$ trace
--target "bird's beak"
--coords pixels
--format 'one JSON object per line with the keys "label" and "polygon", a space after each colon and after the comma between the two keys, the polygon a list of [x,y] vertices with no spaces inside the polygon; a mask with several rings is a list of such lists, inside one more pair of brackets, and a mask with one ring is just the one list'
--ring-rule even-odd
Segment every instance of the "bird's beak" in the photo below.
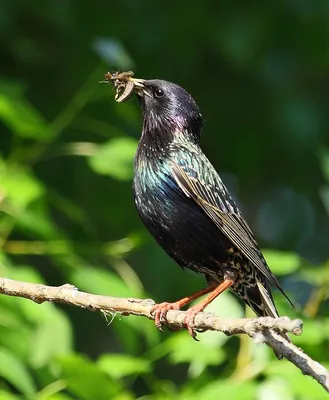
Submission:
{"label": "bird's beak", "polygon": [[129,84],[133,84],[133,88],[132,89],[139,97],[143,97],[145,93],[145,86],[144,84],[145,80],[143,79],[130,78],[127,86],[129,86]]}
{"label": "bird's beak", "polygon": [[145,85],[146,80],[142,79],[140,79],[130,78],[129,82],[131,82],[135,85],[134,86],[132,90],[140,97],[142,97],[147,96],[152,97],[148,91]]}

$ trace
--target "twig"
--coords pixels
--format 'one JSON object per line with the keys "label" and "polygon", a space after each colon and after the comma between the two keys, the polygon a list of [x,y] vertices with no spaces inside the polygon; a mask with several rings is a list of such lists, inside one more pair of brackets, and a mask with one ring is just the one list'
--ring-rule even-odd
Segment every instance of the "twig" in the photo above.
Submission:
{"label": "twig", "polygon": [[[294,345],[281,336],[279,332],[290,332],[299,336],[302,332],[302,320],[291,320],[287,317],[275,318],[266,317],[260,318],[228,319],[221,319],[212,313],[198,313],[195,319],[195,329],[203,331],[208,330],[219,331],[228,335],[241,334],[247,334],[252,337],[265,342],[299,368],[303,374],[311,376],[323,386],[325,390],[329,393],[329,372],[320,364],[313,360]],[[155,303],[152,299],[118,298],[91,294],[79,291],[76,287],[68,284],[58,287],[16,281],[0,277],[0,293],[11,296],[27,298],[37,303],[48,301],[73,305],[85,308],[91,311],[99,311],[117,313],[125,316],[132,315],[143,316],[153,320],[152,307]],[[167,316],[168,324],[181,328],[185,326],[184,322],[186,311],[168,311]]]}
{"label": "twig", "polygon": [[288,342],[277,333],[269,330],[264,333],[266,343],[274,349],[275,348],[281,354],[300,369],[304,375],[308,375],[311,376],[321,384],[328,393],[329,391],[329,371],[319,363],[315,361],[305,354],[302,350],[291,343]]}

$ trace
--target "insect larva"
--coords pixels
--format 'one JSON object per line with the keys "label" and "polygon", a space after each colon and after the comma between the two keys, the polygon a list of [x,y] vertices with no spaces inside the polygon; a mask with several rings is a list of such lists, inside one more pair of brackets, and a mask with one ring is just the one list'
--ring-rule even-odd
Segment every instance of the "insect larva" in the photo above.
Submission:
{"label": "insect larva", "polygon": [[131,81],[127,81],[125,84],[124,90],[121,94],[120,96],[119,92],[119,88],[118,86],[117,91],[115,96],[115,100],[118,102],[123,102],[130,98],[132,95],[134,91],[135,84]]}

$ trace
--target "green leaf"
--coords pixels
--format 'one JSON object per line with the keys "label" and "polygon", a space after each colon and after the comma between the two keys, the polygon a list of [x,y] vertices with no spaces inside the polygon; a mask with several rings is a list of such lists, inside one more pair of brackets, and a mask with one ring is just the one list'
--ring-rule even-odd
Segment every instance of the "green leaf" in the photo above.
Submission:
{"label": "green leaf", "polygon": [[20,325],[21,321],[18,320],[16,313],[6,307],[2,307],[2,299],[1,297],[0,304],[0,327],[4,327],[12,329],[17,329]]}
{"label": "green leaf", "polygon": [[33,367],[38,368],[46,366],[55,356],[60,355],[67,354],[72,351],[72,335],[70,323],[64,313],[54,307],[47,320],[42,323],[40,323],[32,338],[31,343],[30,362]]}
{"label": "green leaf", "polygon": [[66,394],[65,395],[62,391],[66,389],[67,384],[66,384],[65,380],[61,379],[60,379],[53,381],[46,386],[43,387],[39,392],[36,400],[49,400],[51,399],[56,400],[54,399],[61,400],[71,400],[72,398]]}
{"label": "green leaf", "polygon": [[11,85],[7,83],[0,82],[0,119],[16,134],[23,137],[41,140],[47,140],[50,135],[50,131],[45,120],[33,105],[28,100],[21,91],[17,89],[17,85]]}
{"label": "green leaf", "polygon": [[14,355],[4,348],[0,348],[0,376],[6,380],[18,390],[23,393],[27,397],[31,397],[36,394],[36,389],[33,381],[31,376],[29,372],[23,363]]}
{"label": "green leaf", "polygon": [[246,382],[242,384],[235,383],[235,384],[229,381],[216,381],[209,384],[199,391],[197,393],[199,399],[215,400],[222,399],[227,399],[248,400],[256,398],[256,393],[257,387],[255,383],[251,382]]}
{"label": "green leaf", "polygon": [[319,150],[318,155],[320,161],[320,165],[322,169],[323,174],[327,181],[328,183],[329,181],[329,151],[327,148],[323,147]]}
{"label": "green leaf", "polygon": [[16,396],[6,391],[0,389],[0,400],[21,400],[21,397],[20,396]]}
{"label": "green leaf", "polygon": [[[210,304],[206,309],[205,312],[209,312],[215,314],[221,318],[242,318],[244,315],[244,309],[243,307],[235,295],[227,291],[225,291],[213,301]],[[228,337],[223,334],[223,337],[227,339]],[[198,301],[194,302],[197,303]]]}
{"label": "green leaf", "polygon": [[[15,306],[18,312],[23,316],[25,320],[34,325],[41,323],[47,320],[52,317],[53,312],[56,312],[56,309],[54,305],[50,303],[45,303],[41,305],[35,303],[22,298],[11,298],[10,301],[15,303]],[[18,265],[9,271],[7,275],[10,279],[21,281],[37,283],[44,283],[42,278],[34,268],[29,266],[22,266]]]}
{"label": "green leaf", "polygon": [[99,147],[95,154],[89,157],[89,163],[92,169],[96,172],[103,175],[108,175],[118,180],[122,180],[123,181],[132,179],[133,173],[133,161],[137,146],[137,140],[127,137],[123,137],[121,138],[116,138],[100,146]]}
{"label": "green leaf", "polygon": [[[190,363],[189,374],[193,377],[199,376],[205,369],[209,365],[220,365],[225,359],[225,353],[223,349],[223,344],[230,338],[224,334],[209,331],[198,334],[199,342],[193,342],[187,332],[180,332],[170,337],[166,343],[170,350],[170,361],[175,364],[178,363]],[[222,318],[239,318],[243,317],[243,309],[235,296],[228,292],[224,292],[207,307],[206,312],[211,312]]]}
{"label": "green leaf", "polygon": [[[7,349],[9,351],[14,355],[21,359],[27,359],[27,355],[30,350],[30,346],[31,328],[24,325],[25,321],[20,324],[16,329],[11,328],[7,328],[0,326],[0,346]],[[20,321],[19,315],[17,318]],[[1,313],[1,307],[0,310]]]}
{"label": "green leaf", "polygon": [[131,291],[122,279],[117,275],[109,271],[101,269],[84,267],[78,270],[73,271],[71,279],[72,283],[80,289],[91,293],[98,294],[114,296],[119,297],[131,297],[132,295]]}
{"label": "green leaf", "polygon": [[66,379],[67,385],[67,390],[79,398],[85,400],[106,400],[110,399],[122,389],[102,371],[98,367],[85,357],[77,355],[72,355],[70,356],[59,358],[59,363],[62,370],[62,378]]}
{"label": "green leaf", "polygon": [[49,214],[46,203],[44,198],[39,198],[28,206],[24,211],[25,212],[19,214],[16,219],[16,222],[20,229],[25,232],[31,232],[39,237],[47,239],[53,239],[58,237],[59,233],[55,225],[54,221]]}
{"label": "green leaf", "polygon": [[320,385],[314,380],[301,374],[300,370],[296,368],[293,364],[285,360],[279,361],[277,360],[267,365],[269,366],[263,372],[267,375],[272,377],[270,378],[278,377],[285,381],[289,380],[289,388],[296,398],[303,400],[324,400],[328,398],[328,395]]}
{"label": "green leaf", "polygon": [[[8,277],[11,279],[36,283],[44,283],[43,279],[36,269],[31,266],[28,266],[16,264],[14,268],[10,268],[8,272]],[[41,307],[36,304],[34,304],[38,309],[39,308]],[[23,302],[25,303],[29,303],[33,304],[33,303],[29,302]]]}
{"label": "green leaf", "polygon": [[289,400],[294,400],[295,398],[289,386],[289,380],[285,381],[279,378],[272,378],[260,384],[257,395],[257,400],[282,400],[280,399]]}
{"label": "green leaf", "polygon": [[318,319],[303,319],[303,334],[300,336],[294,336],[293,339],[294,344],[298,345],[319,346],[326,340],[329,338],[327,333],[329,329],[329,318],[325,318],[321,319]]}
{"label": "green leaf", "polygon": [[[188,333],[184,331],[175,334],[168,339],[167,344],[170,349],[170,360],[173,364],[184,363],[191,363],[195,364],[202,365],[202,370],[204,366],[211,365],[217,365],[221,363],[225,357],[225,353],[223,351],[220,347],[214,347],[210,349],[206,341],[203,341],[203,336],[199,335],[200,342],[192,341]],[[219,334],[216,331],[214,335]],[[193,367],[196,368],[196,365]]]}
{"label": "green leaf", "polygon": [[144,359],[122,354],[108,354],[100,357],[97,364],[102,371],[106,373],[113,378],[120,378],[131,375],[147,373],[151,371],[150,362]]}
{"label": "green leaf", "polygon": [[299,272],[298,278],[303,281],[308,283],[308,284],[312,283],[313,286],[321,286],[325,284],[329,283],[329,269],[325,266],[313,266],[310,268],[304,269]]}
{"label": "green leaf", "polygon": [[285,251],[271,250],[267,249],[262,251],[265,258],[273,273],[277,275],[286,275],[294,272],[300,267],[301,261],[300,257],[295,253]]}
{"label": "green leaf", "polygon": [[20,208],[25,208],[29,203],[38,198],[44,193],[44,188],[40,182],[33,176],[32,172],[27,169],[18,167],[7,166],[3,160],[0,160],[0,195],[6,197],[15,205]]}
{"label": "green leaf", "polygon": [[58,393],[54,394],[45,398],[46,397],[37,398],[37,400],[75,400],[74,398],[66,394],[61,393]]}

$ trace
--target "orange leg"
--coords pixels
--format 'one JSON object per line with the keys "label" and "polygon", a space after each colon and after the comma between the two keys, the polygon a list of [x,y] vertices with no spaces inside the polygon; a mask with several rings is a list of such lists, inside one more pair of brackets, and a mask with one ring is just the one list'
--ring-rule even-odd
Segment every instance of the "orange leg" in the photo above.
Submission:
{"label": "orange leg", "polygon": [[203,311],[218,295],[231,286],[232,286],[235,280],[233,279],[225,279],[222,283],[218,285],[214,284],[193,294],[173,303],[164,302],[159,304],[155,305],[152,310],[155,314],[154,316],[155,324],[158,329],[162,330],[162,325],[165,321],[167,312],[170,310],[178,310],[187,304],[196,299],[208,293],[210,293],[205,299],[198,304],[189,309],[186,316],[185,321],[186,326],[189,332],[194,339],[196,335],[193,329],[195,315],[199,312]]}
{"label": "orange leg", "polygon": [[160,330],[162,330],[162,325],[165,321],[167,312],[170,310],[180,310],[184,306],[188,304],[194,300],[216,289],[216,285],[211,285],[206,288],[199,291],[189,296],[183,298],[173,303],[165,302],[158,304],[154,305],[151,312],[154,312],[154,318],[156,327]]}
{"label": "orange leg", "polygon": [[206,298],[199,303],[187,310],[187,313],[185,319],[185,323],[188,330],[192,338],[196,339],[196,334],[194,330],[194,321],[196,314],[203,311],[215,298],[223,292],[234,284],[235,279],[225,279],[222,283],[217,286]]}

